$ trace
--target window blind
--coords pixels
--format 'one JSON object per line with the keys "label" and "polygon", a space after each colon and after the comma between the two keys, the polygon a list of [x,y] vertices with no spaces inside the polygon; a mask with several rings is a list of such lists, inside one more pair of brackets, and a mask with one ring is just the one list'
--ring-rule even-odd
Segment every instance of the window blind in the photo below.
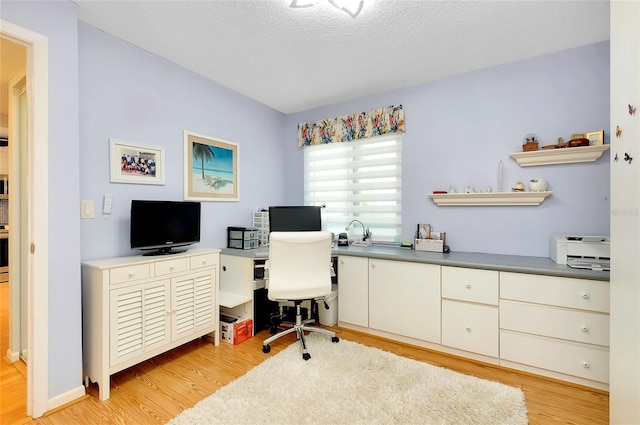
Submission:
{"label": "window blind", "polygon": [[[324,228],[335,233],[344,232],[345,226],[353,219],[358,220],[371,230],[375,242],[394,242],[397,236],[402,236],[401,221],[401,181],[402,171],[401,138],[397,133],[392,136],[383,136],[350,142],[308,146],[304,147],[304,201],[305,205],[324,206],[322,218]],[[361,226],[355,223],[351,234],[355,236],[362,233]]]}

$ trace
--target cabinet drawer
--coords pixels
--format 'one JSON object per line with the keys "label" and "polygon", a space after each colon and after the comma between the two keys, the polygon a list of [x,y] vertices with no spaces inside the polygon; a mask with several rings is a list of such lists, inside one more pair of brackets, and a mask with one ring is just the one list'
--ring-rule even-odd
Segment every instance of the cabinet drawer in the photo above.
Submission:
{"label": "cabinet drawer", "polygon": [[500,272],[500,298],[521,301],[560,306],[609,313],[609,282],[570,278],[523,274],[507,272]]}
{"label": "cabinet drawer", "polygon": [[176,258],[168,260],[160,261],[155,263],[155,275],[160,276],[183,271],[187,270],[187,258]]}
{"label": "cabinet drawer", "polygon": [[139,265],[131,265],[129,266],[112,268],[109,272],[110,276],[110,284],[116,284],[138,280],[148,278],[150,275],[150,264],[141,264]]}
{"label": "cabinet drawer", "polygon": [[217,259],[219,257],[215,254],[205,254],[201,255],[196,255],[191,257],[191,270],[207,267],[215,267],[217,264]]}
{"label": "cabinet drawer", "polygon": [[498,271],[442,266],[442,297],[447,298],[493,305],[498,305]]}
{"label": "cabinet drawer", "polygon": [[490,306],[464,303],[455,301],[442,300],[442,344],[447,346],[498,358],[498,308]]}
{"label": "cabinet drawer", "polygon": [[605,346],[609,346],[609,316],[605,314],[588,312],[541,305],[527,304],[503,300],[500,304],[500,328],[505,329],[580,342]]}
{"label": "cabinet drawer", "polygon": [[508,331],[500,331],[500,355],[501,359],[507,360],[540,368],[583,378],[599,382],[608,383],[609,373],[609,350],[603,347],[593,346],[574,342],[558,340],[538,336],[521,334]]}

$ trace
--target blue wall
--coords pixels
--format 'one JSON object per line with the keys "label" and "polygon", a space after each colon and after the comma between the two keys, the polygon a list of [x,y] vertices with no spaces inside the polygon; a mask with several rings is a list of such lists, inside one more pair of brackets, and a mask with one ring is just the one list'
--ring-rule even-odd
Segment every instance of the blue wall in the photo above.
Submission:
{"label": "blue wall", "polygon": [[78,57],[77,10],[76,5],[70,2],[12,2],[2,1],[2,19],[48,37],[48,120],[49,124],[48,143],[48,224],[48,318],[48,393],[51,398],[81,386],[82,380],[81,297],[80,286],[80,229],[78,216],[80,171],[78,165],[80,159],[77,152],[79,147],[78,90]]}
{"label": "blue wall", "polygon": [[[226,247],[226,226],[251,226],[252,212],[270,204],[283,202],[283,182],[286,174],[281,142],[284,131],[284,115],[187,70],[81,22],[79,26],[81,171],[80,188],[82,199],[96,201],[96,219],[81,220],[83,260],[135,254],[129,248],[129,213],[131,199],[182,200],[184,167],[183,131],[187,130],[237,143],[239,147],[240,189],[240,202],[202,202],[201,247]],[[164,147],[166,160],[166,182],[165,186],[113,183],[109,181],[109,142],[113,138],[143,144]],[[101,214],[103,194],[113,194],[113,213],[106,220]]]}
{"label": "blue wall", "polygon": [[[609,128],[609,42],[597,44],[521,61],[286,116],[285,132],[288,178],[285,184],[286,201],[293,204],[303,202],[303,155],[296,143],[297,124],[400,103],[405,108],[407,132],[403,135],[403,180],[402,184],[403,234],[405,240],[411,240],[417,223],[429,223],[446,233],[451,250],[549,257],[550,251],[550,236],[556,234],[582,234],[609,235],[609,151],[594,163],[569,164],[520,168],[508,153],[520,151],[523,137],[529,133],[537,133],[542,145],[555,144],[558,137],[568,141],[573,133],[589,132]],[[437,207],[428,196],[435,190],[446,190],[453,184],[460,192],[471,183],[478,191],[485,186],[497,187],[497,167],[500,160],[504,163],[505,189],[512,188],[516,181],[528,182],[531,178],[544,177],[553,193],[540,206],[476,207]],[[609,135],[605,133],[605,143],[609,143]]]}

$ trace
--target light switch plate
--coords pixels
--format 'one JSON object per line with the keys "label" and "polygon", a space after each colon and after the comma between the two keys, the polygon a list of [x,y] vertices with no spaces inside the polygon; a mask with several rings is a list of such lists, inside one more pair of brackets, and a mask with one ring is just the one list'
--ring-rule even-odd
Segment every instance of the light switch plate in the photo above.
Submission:
{"label": "light switch plate", "polygon": [[91,200],[82,200],[81,203],[81,219],[84,219],[95,218],[95,201]]}

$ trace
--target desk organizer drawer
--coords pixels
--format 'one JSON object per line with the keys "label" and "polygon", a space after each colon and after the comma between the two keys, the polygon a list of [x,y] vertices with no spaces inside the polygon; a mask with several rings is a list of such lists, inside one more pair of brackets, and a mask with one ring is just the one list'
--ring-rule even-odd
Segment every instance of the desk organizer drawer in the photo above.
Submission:
{"label": "desk organizer drawer", "polygon": [[168,260],[155,262],[155,275],[160,276],[172,273],[179,272],[187,270],[187,258],[176,258]]}
{"label": "desk organizer drawer", "polygon": [[110,277],[110,284],[116,284],[138,280],[148,278],[150,275],[150,264],[142,264],[140,265],[135,265],[127,266],[123,267],[113,268],[109,271]]}
{"label": "desk organizer drawer", "polygon": [[455,301],[442,300],[442,344],[447,346],[498,358],[498,308],[492,306],[473,304]]}
{"label": "desk organizer drawer", "polygon": [[500,272],[500,298],[528,302],[588,310],[609,313],[609,282],[570,278],[535,275],[506,272]]}
{"label": "desk organizer drawer", "polygon": [[500,358],[506,360],[583,378],[599,382],[608,383],[609,379],[609,349],[602,347],[588,345],[574,342],[558,340],[538,336],[515,333],[508,331],[500,331]]}
{"label": "desk organizer drawer", "polygon": [[502,300],[500,304],[500,327],[504,329],[574,341],[604,346],[609,346],[609,315],[540,305],[528,304]]}
{"label": "desk organizer drawer", "polygon": [[457,267],[442,266],[442,297],[460,300],[493,305],[498,305],[498,271],[471,269]]}
{"label": "desk organizer drawer", "polygon": [[204,254],[202,255],[195,255],[191,257],[191,262],[190,266],[191,270],[207,267],[213,267],[217,266],[216,258],[216,254]]}

